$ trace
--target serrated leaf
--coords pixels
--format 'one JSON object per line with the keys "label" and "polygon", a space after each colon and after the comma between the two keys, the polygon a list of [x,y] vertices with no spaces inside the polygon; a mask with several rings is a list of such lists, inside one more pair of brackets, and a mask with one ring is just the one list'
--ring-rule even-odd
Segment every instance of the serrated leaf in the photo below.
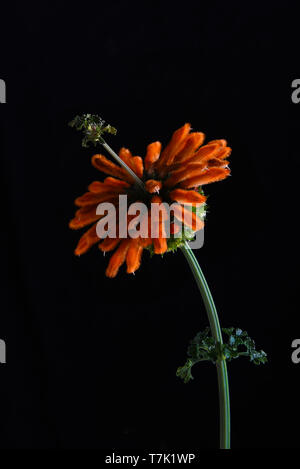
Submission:
{"label": "serrated leaf", "polygon": [[249,337],[247,332],[240,329],[228,328],[223,328],[222,331],[225,336],[228,336],[228,340],[222,344],[214,341],[209,328],[206,328],[205,330],[198,332],[194,338],[190,342],[187,353],[188,358],[184,366],[178,368],[176,375],[183,379],[185,383],[189,381],[193,378],[191,372],[193,366],[201,361],[210,361],[215,364],[216,362],[225,358],[228,362],[241,356],[247,356],[251,362],[257,365],[267,363],[267,355],[263,350],[257,351],[255,347],[255,342]]}
{"label": "serrated leaf", "polygon": [[80,131],[83,131],[84,137],[82,141],[82,146],[87,148],[91,142],[95,146],[99,143],[104,143],[102,136],[105,133],[116,135],[117,131],[115,128],[105,122],[101,117],[97,115],[88,114],[84,114],[81,116],[76,116],[69,124],[70,127],[73,127]]}

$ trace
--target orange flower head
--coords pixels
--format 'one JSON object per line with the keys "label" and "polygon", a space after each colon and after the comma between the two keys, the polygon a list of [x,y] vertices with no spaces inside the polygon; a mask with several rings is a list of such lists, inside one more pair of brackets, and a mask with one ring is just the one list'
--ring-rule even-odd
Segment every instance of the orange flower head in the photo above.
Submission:
{"label": "orange flower head", "polygon": [[[133,273],[139,268],[144,248],[155,254],[162,254],[175,249],[187,240],[191,240],[197,231],[204,226],[206,199],[201,186],[224,179],[230,174],[227,159],[232,151],[224,139],[214,140],[203,145],[205,135],[201,132],[191,132],[191,125],[187,123],[174,132],[170,141],[163,150],[159,141],[148,144],[145,157],[135,156],[127,148],[120,148],[119,157],[144,184],[144,192],[136,185],[131,173],[100,154],[95,154],[92,158],[92,166],[108,176],[102,181],[95,181],[90,184],[86,193],[75,199],[75,204],[78,208],[69,225],[71,229],[80,229],[91,225],[78,242],[75,252],[78,256],[88,251],[96,243],[102,252],[114,251],[106,270],[106,275],[112,278],[116,276],[121,265],[126,263],[128,273]],[[100,239],[97,233],[97,224],[104,216],[97,211],[98,205],[105,202],[113,204],[117,215],[120,209],[119,202],[119,195],[127,195],[128,207],[135,202],[142,202],[149,207],[163,202],[168,207],[174,204],[172,216],[165,208],[158,212],[158,216],[148,212],[144,221],[147,227],[154,226],[157,236],[149,229],[147,233],[134,238],[121,236],[121,227],[117,224],[115,235]],[[128,213],[126,220],[126,229],[130,227],[134,217]],[[178,236],[180,221],[183,227],[182,233]],[[169,233],[166,228],[168,222]]]}

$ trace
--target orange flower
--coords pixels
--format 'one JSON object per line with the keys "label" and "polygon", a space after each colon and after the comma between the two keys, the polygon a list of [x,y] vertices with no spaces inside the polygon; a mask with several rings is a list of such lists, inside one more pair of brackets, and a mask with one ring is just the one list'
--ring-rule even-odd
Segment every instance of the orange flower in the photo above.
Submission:
{"label": "orange flower", "polygon": [[[78,229],[93,224],[89,230],[81,237],[74,252],[78,256],[88,251],[97,242],[101,251],[105,252],[115,250],[111,257],[105,274],[111,278],[116,276],[121,265],[126,262],[128,273],[134,273],[140,266],[143,250],[148,249],[157,254],[163,254],[174,246],[174,234],[179,231],[176,221],[182,222],[185,229],[196,231],[204,227],[203,217],[199,216],[193,208],[197,204],[205,205],[206,198],[203,194],[202,186],[206,184],[224,179],[230,174],[227,159],[231,152],[224,139],[214,140],[203,146],[205,135],[200,132],[190,132],[191,128],[190,124],[185,124],[175,132],[165,149],[161,152],[161,142],[155,142],[148,145],[144,161],[140,156],[135,156],[127,149],[121,148],[119,156],[126,164],[143,182],[145,186],[145,196],[135,185],[132,176],[123,168],[112,162],[102,155],[97,154],[92,157],[92,163],[95,168],[108,175],[103,182],[95,181],[88,186],[88,192],[75,199],[75,204],[79,207],[69,225],[71,229]],[[116,237],[108,237],[103,240],[97,236],[96,225],[103,216],[96,213],[97,206],[102,202],[110,202],[115,206],[117,214],[119,207],[119,195],[127,195],[130,203],[141,201],[148,205],[166,202],[169,206],[176,201],[177,205],[174,210],[172,219],[162,210],[159,214],[157,219],[152,215],[147,216],[148,227],[154,225],[159,236],[151,238],[152,231],[147,237],[128,238],[122,239],[117,230]],[[168,237],[165,222],[170,222],[170,233]],[[177,248],[185,239],[184,235],[176,243]],[[127,226],[132,216],[127,216]]]}

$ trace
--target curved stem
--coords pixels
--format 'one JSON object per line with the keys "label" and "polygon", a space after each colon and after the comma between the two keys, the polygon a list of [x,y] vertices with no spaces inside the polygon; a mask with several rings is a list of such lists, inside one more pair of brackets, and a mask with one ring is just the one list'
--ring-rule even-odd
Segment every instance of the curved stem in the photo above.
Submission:
{"label": "curved stem", "polygon": [[[223,343],[221,330],[217,312],[212,296],[202,271],[196,258],[187,242],[180,248],[188,262],[194,276],[205,306],[209,321],[212,335],[216,343],[222,344]],[[220,421],[220,449],[230,449],[230,406],[229,389],[227,367],[225,357],[216,362],[217,371],[219,395]]]}
{"label": "curved stem", "polygon": [[[205,278],[196,258],[193,253],[187,242],[181,247],[181,248],[190,266],[204,302],[208,317],[212,334],[213,337],[216,343],[223,344],[222,335],[216,308],[211,294]],[[230,411],[229,390],[227,368],[225,357],[216,362],[218,379],[220,418],[220,449],[230,449]],[[112,149],[102,138],[101,142],[104,147],[110,154],[133,178],[137,186],[144,191],[146,191],[144,183]]]}

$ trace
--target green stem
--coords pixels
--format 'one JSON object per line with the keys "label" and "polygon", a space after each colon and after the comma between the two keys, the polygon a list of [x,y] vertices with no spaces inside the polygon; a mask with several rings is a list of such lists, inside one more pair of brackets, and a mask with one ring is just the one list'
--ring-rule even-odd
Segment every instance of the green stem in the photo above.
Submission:
{"label": "green stem", "polygon": [[[187,242],[181,247],[181,248],[190,266],[204,302],[208,317],[213,337],[216,343],[222,344],[222,334],[216,309],[208,286],[202,271],[197,260]],[[230,449],[230,411],[229,390],[227,370],[226,360],[223,358],[216,362],[218,379],[219,395],[220,417],[220,449]],[[110,154],[132,177],[139,188],[146,192],[145,186],[143,182],[124,162],[101,137],[101,143],[103,146]]]}
{"label": "green stem", "polygon": [[[195,256],[187,241],[181,248],[184,255],[188,262],[194,276],[205,306],[209,321],[212,335],[216,343],[222,344],[223,343],[221,330],[217,312],[212,296],[203,273]],[[220,449],[230,449],[230,406],[229,389],[227,367],[225,358],[221,358],[216,362],[217,371],[219,395],[220,421]]]}

